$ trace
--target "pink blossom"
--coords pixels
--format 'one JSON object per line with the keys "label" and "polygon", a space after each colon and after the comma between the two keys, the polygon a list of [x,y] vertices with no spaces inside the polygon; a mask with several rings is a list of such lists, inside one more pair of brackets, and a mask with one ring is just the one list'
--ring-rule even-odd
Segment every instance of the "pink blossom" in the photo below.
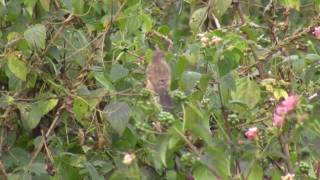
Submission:
{"label": "pink blossom", "polygon": [[280,127],[281,127],[284,121],[285,117],[285,115],[279,115],[275,113],[273,115],[273,126]]}
{"label": "pink blossom", "polygon": [[297,105],[299,100],[299,96],[295,95],[289,95],[287,98],[280,102],[280,103],[276,108],[273,115],[273,125],[277,127],[282,127],[283,124],[287,114],[294,110],[295,109]]}
{"label": "pink blossom", "polygon": [[297,105],[299,100],[299,96],[295,95],[290,95],[290,96],[281,102],[281,105],[287,109],[287,113],[292,111],[293,110],[294,110]]}
{"label": "pink blossom", "polygon": [[277,106],[275,110],[275,113],[279,115],[283,115],[287,113],[288,111],[288,109],[284,106]]}
{"label": "pink blossom", "polygon": [[314,32],[313,33],[317,39],[320,39],[320,26],[318,26],[314,28]]}
{"label": "pink blossom", "polygon": [[253,140],[257,137],[258,133],[258,128],[256,127],[251,127],[253,128],[249,128],[246,132],[245,135],[249,140]]}

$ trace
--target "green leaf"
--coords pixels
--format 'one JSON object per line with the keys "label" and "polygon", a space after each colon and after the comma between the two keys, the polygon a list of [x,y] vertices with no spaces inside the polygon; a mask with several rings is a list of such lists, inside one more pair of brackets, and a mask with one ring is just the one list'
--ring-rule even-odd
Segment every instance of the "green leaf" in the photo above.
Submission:
{"label": "green leaf", "polygon": [[104,180],[103,176],[99,175],[98,171],[97,170],[91,163],[87,162],[85,163],[86,167],[87,172],[88,171],[91,178],[91,179],[98,180]]}
{"label": "green leaf", "polygon": [[84,4],[85,4],[84,0],[71,0],[73,8],[73,12],[76,14],[83,14],[84,10]]}
{"label": "green leaf", "polygon": [[41,5],[42,6],[44,10],[48,12],[50,9],[50,0],[39,0]]}
{"label": "green leaf", "polygon": [[111,180],[139,180],[144,179],[140,176],[142,176],[142,170],[141,172],[138,168],[132,167],[131,167],[128,169],[118,170],[114,171],[110,178],[108,179]]}
{"label": "green leaf", "polygon": [[102,85],[106,88],[106,90],[113,92],[114,90],[114,88],[111,82],[105,77],[103,73],[99,73],[95,72],[94,75],[95,79]]}
{"label": "green leaf", "polygon": [[280,0],[280,4],[286,8],[299,10],[300,8],[300,0]]}
{"label": "green leaf", "polygon": [[153,26],[153,21],[152,17],[148,15],[143,13],[140,17],[142,22],[143,22],[142,24],[142,28],[143,32],[147,32],[151,30]]}
{"label": "green leaf", "polygon": [[33,10],[38,0],[25,0],[23,1],[26,7],[27,11],[31,17],[33,14]]}
{"label": "green leaf", "polygon": [[50,111],[57,105],[58,101],[58,99],[52,99],[48,100],[45,100],[34,103],[30,106],[30,111],[27,112],[27,118],[24,124],[28,130],[32,130],[34,128],[39,124],[41,117],[48,113]]}
{"label": "green leaf", "polygon": [[282,179],[281,178],[281,171],[280,173],[278,169],[272,169],[269,174],[270,174],[272,180]]}
{"label": "green leaf", "polygon": [[185,58],[187,57],[181,56],[183,57],[179,57],[177,62],[174,67],[173,74],[174,72],[174,78],[177,79],[181,77],[187,66],[188,62],[189,61]]}
{"label": "green leaf", "polygon": [[220,76],[223,76],[230,72],[232,70],[238,67],[239,63],[238,63],[241,56],[235,51],[232,51],[228,50],[223,53],[223,57],[218,61],[219,72]]}
{"label": "green leaf", "polygon": [[198,108],[193,104],[189,103],[188,104],[187,108],[186,106],[185,119],[185,125],[184,123],[185,128],[189,130],[199,137],[200,138],[204,140],[207,144],[211,144],[212,143],[212,139],[210,130],[209,121],[208,117]]}
{"label": "green leaf", "polygon": [[5,0],[2,0],[0,1],[1,5],[5,7],[6,5],[6,4]]}
{"label": "green leaf", "polygon": [[189,23],[191,30],[195,33],[196,33],[200,30],[201,32],[202,26],[207,17],[208,9],[208,7],[203,7],[201,8],[200,8],[194,11],[190,18]]}
{"label": "green leaf", "polygon": [[223,179],[229,179],[230,175],[231,175],[230,166],[230,155],[228,151],[226,151],[225,147],[221,147],[218,145],[214,145],[216,146],[209,146],[207,152],[200,157],[200,162],[209,169],[211,169],[218,173],[218,175],[223,177]]}
{"label": "green leaf", "polygon": [[104,88],[100,88],[92,91],[90,91],[90,95],[84,99],[88,100],[87,101],[90,107],[91,108],[92,108],[96,107],[99,102],[101,101],[108,91]]}
{"label": "green leaf", "polygon": [[35,24],[37,25],[32,26],[24,32],[24,36],[30,48],[35,49],[44,49],[45,47],[46,33],[46,29],[44,25],[40,24]]}
{"label": "green leaf", "polygon": [[280,98],[287,98],[288,96],[287,92],[283,89],[279,88],[275,88],[273,91],[273,94],[276,100],[280,100]]}
{"label": "green leaf", "polygon": [[127,103],[123,102],[114,102],[104,107],[104,116],[107,121],[111,124],[112,128],[116,130],[120,136],[123,132],[127,126],[129,119],[131,115],[131,110]]}
{"label": "green leaf", "polygon": [[211,1],[213,2],[212,9],[215,16],[215,17],[220,18],[226,11],[230,6],[232,2],[232,0],[213,0],[215,1]]}
{"label": "green leaf", "polygon": [[112,81],[116,81],[128,75],[129,71],[129,70],[123,67],[122,65],[118,64],[114,64],[111,69],[110,76],[112,80]]}
{"label": "green leaf", "polygon": [[73,112],[75,113],[75,117],[80,123],[83,118],[84,118],[88,111],[89,107],[85,101],[84,99],[80,98],[75,98],[73,102]]}
{"label": "green leaf", "polygon": [[188,71],[184,72],[180,81],[180,86],[182,90],[187,91],[187,93],[191,93],[191,92],[198,82],[200,81],[201,75],[200,73],[191,71]]}
{"label": "green leaf", "polygon": [[29,69],[28,71],[27,65],[24,61],[20,60],[19,60],[17,56],[13,54],[10,54],[6,56],[6,58],[8,61],[8,65],[9,69],[15,76],[21,80],[26,81],[26,79]]}
{"label": "green leaf", "polygon": [[248,180],[252,180],[263,179],[263,171],[262,167],[258,164],[256,164],[252,167],[249,177],[248,175]]}
{"label": "green leaf", "polygon": [[197,166],[193,172],[193,176],[195,179],[196,180],[213,180],[215,179],[213,174],[204,166],[198,166],[198,168]]}
{"label": "green leaf", "polygon": [[236,90],[231,92],[232,99],[244,102],[248,107],[252,108],[259,102],[261,97],[260,94],[260,88],[256,82],[246,77],[245,78],[237,79],[236,82]]}
{"label": "green leaf", "polygon": [[315,8],[319,13],[320,9],[320,0],[315,0]]}
{"label": "green leaf", "polygon": [[47,174],[46,168],[46,164],[36,162],[31,165],[29,170],[37,175],[46,174]]}

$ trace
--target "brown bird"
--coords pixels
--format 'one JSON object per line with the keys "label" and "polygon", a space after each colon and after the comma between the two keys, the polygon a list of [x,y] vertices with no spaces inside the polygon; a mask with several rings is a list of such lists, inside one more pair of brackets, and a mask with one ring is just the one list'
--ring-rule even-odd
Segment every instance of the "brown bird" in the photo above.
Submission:
{"label": "brown bird", "polygon": [[171,69],[170,67],[165,60],[164,55],[161,51],[157,50],[155,52],[154,50],[152,62],[148,65],[146,72],[147,84],[147,88],[155,92],[159,97],[159,102],[161,105],[164,111],[168,111],[167,112],[172,110],[172,103],[171,99],[169,95],[169,90],[171,82]]}

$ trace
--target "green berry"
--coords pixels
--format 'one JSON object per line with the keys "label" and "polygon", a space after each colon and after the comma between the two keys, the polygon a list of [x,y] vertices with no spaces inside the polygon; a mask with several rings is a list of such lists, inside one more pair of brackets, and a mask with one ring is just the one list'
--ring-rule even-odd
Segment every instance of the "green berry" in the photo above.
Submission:
{"label": "green berry", "polygon": [[183,92],[179,90],[176,90],[170,93],[170,94],[172,97],[178,101],[182,101],[186,100],[187,97],[184,92]]}
{"label": "green berry", "polygon": [[175,120],[174,116],[170,113],[169,112],[161,111],[158,116],[158,118],[159,122],[164,124],[169,125],[173,124]]}
{"label": "green berry", "polygon": [[302,173],[308,173],[308,172],[310,168],[309,164],[303,161],[301,161],[298,165],[299,171]]}
{"label": "green berry", "polygon": [[139,94],[141,97],[148,98],[151,96],[151,92],[150,91],[146,89],[142,89]]}
{"label": "green berry", "polygon": [[227,119],[230,124],[235,125],[239,123],[240,121],[240,120],[237,114],[231,114],[227,117],[229,118]]}

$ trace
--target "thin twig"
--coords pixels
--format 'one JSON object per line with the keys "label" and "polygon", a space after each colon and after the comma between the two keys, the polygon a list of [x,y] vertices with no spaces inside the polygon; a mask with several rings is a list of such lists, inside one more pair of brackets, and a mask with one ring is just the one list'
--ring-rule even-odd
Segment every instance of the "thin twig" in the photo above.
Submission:
{"label": "thin twig", "polygon": [[[187,139],[183,133],[179,131],[175,126],[174,128],[175,130],[185,142],[188,146],[193,152],[194,153],[199,157],[201,156],[201,154],[195,146]],[[221,179],[221,177],[217,174],[219,173],[215,171],[217,170],[211,168],[207,166],[209,169],[217,179]]]}
{"label": "thin twig", "polygon": [[160,33],[157,31],[153,30],[150,32],[164,39],[168,44],[167,51],[168,49],[168,51],[172,49],[173,45],[173,41],[167,36]]}
{"label": "thin twig", "polygon": [[281,41],[277,44],[273,46],[265,53],[259,58],[259,61],[257,61],[254,63],[240,70],[240,74],[243,74],[247,72],[258,64],[264,63],[268,61],[272,55],[278,52],[281,48],[291,44],[293,42],[301,38],[309,33],[313,27],[317,25],[320,22],[319,15],[316,19],[316,21],[307,27],[305,28],[300,31],[293,33],[292,35],[287,37]]}
{"label": "thin twig", "polygon": [[48,138],[51,133],[56,126],[57,123],[60,118],[61,112],[65,107],[65,105],[61,105],[63,106],[60,106],[57,110],[55,114],[55,117],[48,130],[45,135],[45,138],[42,138],[42,139],[33,155],[30,160],[28,164],[27,169],[30,169],[31,166],[38,155],[43,147],[45,142],[45,139]]}
{"label": "thin twig", "polygon": [[3,180],[7,180],[8,178],[8,176],[5,168],[1,160],[0,161],[0,171],[1,175],[0,173],[1,176],[0,177],[4,178],[3,179]]}

